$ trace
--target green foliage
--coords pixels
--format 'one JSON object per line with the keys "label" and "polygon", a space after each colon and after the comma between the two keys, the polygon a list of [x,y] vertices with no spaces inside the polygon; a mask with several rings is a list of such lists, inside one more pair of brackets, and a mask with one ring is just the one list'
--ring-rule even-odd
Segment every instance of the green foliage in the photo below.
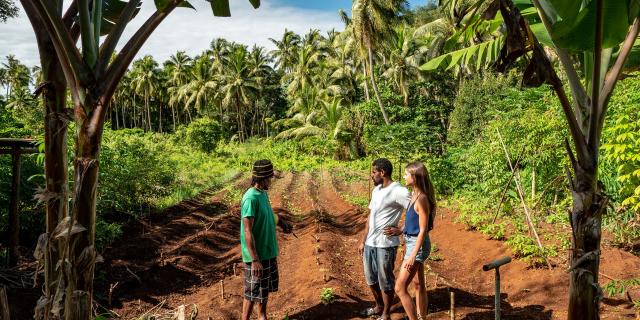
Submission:
{"label": "green foliage", "polygon": [[640,112],[636,107],[640,100],[638,92],[640,88],[640,81],[620,83],[619,93],[610,104],[611,114],[607,120],[604,134],[606,143],[602,144],[603,154],[603,161],[616,168],[617,180],[620,185],[619,192],[622,196],[621,205],[636,212],[640,212]]}
{"label": "green foliage", "polygon": [[98,250],[100,251],[107,247],[121,236],[123,232],[122,230],[122,226],[116,223],[110,223],[100,220],[96,221],[96,245]]}
{"label": "green foliage", "polygon": [[320,300],[322,304],[327,305],[333,303],[336,297],[335,298],[335,293],[333,288],[323,288],[323,289],[320,295]]}
{"label": "green foliage", "polygon": [[640,278],[630,278],[632,279],[620,280],[612,280],[608,282],[608,283],[604,285],[603,289],[609,297],[620,296],[633,287],[640,286]]}
{"label": "green foliage", "polygon": [[100,187],[98,191],[98,211],[119,211],[124,212],[139,209],[143,206],[148,206],[156,200],[171,193],[170,185],[176,181],[175,164],[167,157],[166,150],[160,142],[161,137],[150,134],[144,134],[140,129],[133,129],[114,132],[106,131],[101,154]]}
{"label": "green foliage", "polygon": [[514,234],[507,239],[506,243],[511,249],[515,257],[521,258],[526,262],[532,265],[543,265],[545,257],[553,257],[558,255],[556,248],[552,246],[545,246],[544,244],[542,249],[539,248],[533,238],[527,235],[521,234]]}
{"label": "green foliage", "polygon": [[451,115],[450,121],[449,142],[455,145],[469,145],[474,143],[479,140],[482,129],[487,122],[492,118],[492,113],[495,105],[500,103],[502,99],[510,97],[517,89],[513,89],[516,84],[515,75],[511,74],[507,76],[487,72],[472,78],[463,82],[458,91],[454,104],[454,109]]}
{"label": "green foliage", "polygon": [[[213,152],[215,149],[218,142],[223,138],[222,127],[217,121],[208,117],[204,117],[192,121],[186,128],[182,128],[178,133],[179,137],[183,135],[187,143],[191,146],[203,152]],[[184,131],[184,133],[180,132],[180,131]]]}

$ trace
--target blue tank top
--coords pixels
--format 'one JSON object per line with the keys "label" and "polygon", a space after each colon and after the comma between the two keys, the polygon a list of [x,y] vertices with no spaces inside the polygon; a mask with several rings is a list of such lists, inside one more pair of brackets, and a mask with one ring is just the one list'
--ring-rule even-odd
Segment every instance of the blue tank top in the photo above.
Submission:
{"label": "blue tank top", "polygon": [[419,234],[420,230],[419,221],[419,217],[417,213],[414,208],[415,201],[411,203],[406,211],[406,213],[403,233],[407,235],[416,236]]}
{"label": "blue tank top", "polygon": [[[403,233],[407,235],[414,236],[418,235],[420,231],[419,221],[419,217],[414,207],[415,205],[415,201],[409,204],[409,206],[406,211],[405,221]],[[434,215],[430,212],[429,214],[428,231],[432,230],[434,221]]]}

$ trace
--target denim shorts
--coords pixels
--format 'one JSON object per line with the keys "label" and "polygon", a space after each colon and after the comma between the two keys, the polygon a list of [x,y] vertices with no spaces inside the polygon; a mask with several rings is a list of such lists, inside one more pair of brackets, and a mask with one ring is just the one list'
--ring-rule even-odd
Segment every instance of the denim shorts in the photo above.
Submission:
{"label": "denim shorts", "polygon": [[[431,247],[430,240],[428,234],[427,234],[416,256],[416,261],[420,262],[424,262],[428,257],[430,253]],[[404,260],[407,260],[410,256],[416,245],[417,236],[415,236],[404,234],[405,248]]]}
{"label": "denim shorts", "polygon": [[395,286],[395,278],[393,272],[396,257],[397,247],[390,247],[384,248],[372,247],[365,245],[363,255],[364,272],[367,283],[369,286],[379,284],[381,291],[393,291]]}

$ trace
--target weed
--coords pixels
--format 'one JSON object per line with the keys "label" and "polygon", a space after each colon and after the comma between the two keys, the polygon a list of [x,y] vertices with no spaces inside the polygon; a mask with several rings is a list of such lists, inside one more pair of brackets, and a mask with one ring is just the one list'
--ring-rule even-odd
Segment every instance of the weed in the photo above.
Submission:
{"label": "weed", "polygon": [[335,300],[335,293],[333,288],[323,288],[323,289],[320,295],[320,301],[325,305],[327,305],[333,303]]}
{"label": "weed", "polygon": [[626,291],[632,287],[639,286],[640,284],[640,278],[631,278],[633,279],[619,280],[612,280],[605,285],[603,289],[607,294],[610,297],[623,295]]}

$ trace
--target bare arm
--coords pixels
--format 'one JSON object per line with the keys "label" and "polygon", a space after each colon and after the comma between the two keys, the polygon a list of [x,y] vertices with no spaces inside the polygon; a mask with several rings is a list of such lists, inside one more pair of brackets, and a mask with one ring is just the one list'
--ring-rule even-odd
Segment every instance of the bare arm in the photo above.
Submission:
{"label": "bare arm", "polygon": [[[369,218],[368,216],[365,224],[365,228],[361,242],[358,248],[358,250],[361,256],[363,254],[365,243],[368,235],[369,225]],[[368,213],[371,214],[371,213],[372,212]]]}
{"label": "bare arm", "polygon": [[252,234],[253,221],[254,223],[253,217],[245,217],[247,218],[243,218],[243,231],[246,245],[250,255],[252,259],[252,261],[260,261],[260,259],[255,248],[255,243]]}
{"label": "bare arm", "polygon": [[255,248],[255,243],[252,234],[253,221],[254,223],[253,217],[245,217],[243,221],[243,227],[244,225],[243,231],[247,248],[252,259],[251,268],[251,272],[253,277],[260,277],[263,268],[259,257]]}

